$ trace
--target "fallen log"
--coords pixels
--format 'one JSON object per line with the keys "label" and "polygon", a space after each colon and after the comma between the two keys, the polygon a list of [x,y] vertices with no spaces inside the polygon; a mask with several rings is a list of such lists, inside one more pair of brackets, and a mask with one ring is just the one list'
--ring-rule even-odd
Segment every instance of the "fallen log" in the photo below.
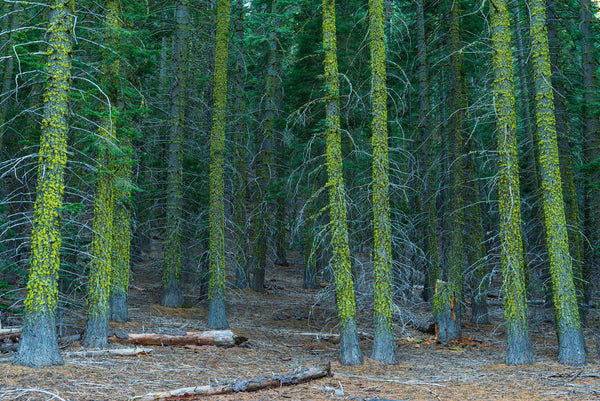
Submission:
{"label": "fallen log", "polygon": [[20,337],[22,331],[22,327],[13,327],[9,328],[6,328],[0,329],[0,340],[3,339],[9,339],[12,341],[16,341],[16,339]]}
{"label": "fallen log", "polygon": [[151,348],[146,348],[136,347],[134,348],[110,349],[88,350],[67,352],[65,355],[67,358],[72,357],[84,357],[107,356],[134,356],[142,354],[148,354],[154,350]]}
{"label": "fallen log", "polygon": [[321,378],[327,376],[331,376],[330,366],[315,366],[293,373],[285,375],[269,377],[263,377],[247,380],[240,380],[228,383],[190,387],[169,391],[153,393],[149,393],[142,397],[141,401],[173,400],[194,399],[198,396],[204,396],[224,394],[240,392],[247,392],[256,391],[262,389],[293,385]]}
{"label": "fallen log", "polygon": [[119,343],[127,343],[150,346],[151,345],[212,345],[226,347],[232,347],[246,342],[247,338],[235,334],[230,330],[214,330],[210,331],[185,332],[178,334],[154,333],[116,333],[108,339]]}

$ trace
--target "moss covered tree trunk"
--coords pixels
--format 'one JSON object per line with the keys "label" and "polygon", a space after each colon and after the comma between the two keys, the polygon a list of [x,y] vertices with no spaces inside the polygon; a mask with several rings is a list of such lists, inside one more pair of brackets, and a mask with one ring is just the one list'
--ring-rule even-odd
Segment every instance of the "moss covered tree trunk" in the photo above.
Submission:
{"label": "moss covered tree trunk", "polygon": [[355,301],[348,240],[346,201],[343,177],[343,167],[342,163],[339,100],[339,85],[337,55],[335,11],[335,0],[324,0],[322,4],[322,13],[323,23],[322,30],[323,38],[325,91],[326,125],[326,155],[328,176],[330,223],[330,227],[332,246],[332,255],[331,262],[334,271],[336,291],[337,307],[340,329],[340,364],[345,365],[358,365],[364,363],[357,332]]}
{"label": "moss covered tree trunk", "polygon": [[224,202],[224,163],[227,87],[227,72],[229,33],[230,0],[218,0],[217,9],[217,19],[213,99],[213,121],[210,148],[210,190],[209,223],[210,238],[209,247],[209,302],[208,327],[215,329],[223,329],[228,327],[225,308],[225,286],[226,282],[225,267],[225,225]]}
{"label": "moss covered tree trunk", "polygon": [[547,246],[553,287],[553,295],[559,343],[559,363],[572,366],[579,366],[585,362],[585,353],[574,283],[562,192],[562,183],[560,174],[554,104],[551,82],[551,74],[548,39],[546,27],[546,5],[544,0],[532,0],[530,7],[531,11],[531,21],[532,55],[536,100],[536,120],[538,131],[539,166],[542,179],[542,194]]}
{"label": "moss covered tree trunk", "polygon": [[181,0],[176,3],[175,12],[175,17],[177,25],[173,51],[173,67],[175,78],[171,80],[170,97],[171,95],[167,179],[166,228],[165,233],[162,284],[161,305],[169,307],[180,307],[183,303],[183,295],[181,285],[181,254],[182,250],[181,239],[183,222],[182,218],[183,208],[183,184],[182,180],[185,112],[187,100],[187,69],[189,9],[187,0]]}
{"label": "moss covered tree trunk", "polygon": [[[267,65],[264,100],[265,104],[265,112],[262,129],[262,137],[258,144],[258,153],[262,156],[258,171],[257,183],[258,187],[255,196],[255,211],[253,228],[254,232],[253,279],[251,285],[255,291],[264,291],[264,283],[271,226],[274,222],[271,216],[272,206],[270,190],[273,183],[272,171],[274,167],[273,161],[275,134],[275,125],[278,114],[277,99],[277,90],[279,79],[278,65],[279,59],[278,39],[275,33],[271,31],[268,42],[269,47],[267,58]],[[274,12],[274,2],[270,1],[269,11]]]}
{"label": "moss covered tree trunk", "polygon": [[[598,263],[597,258],[600,242],[600,169],[598,165],[600,153],[600,124],[598,108],[597,79],[596,71],[598,66],[596,59],[597,55],[594,44],[596,40],[591,31],[591,25],[594,21],[593,14],[596,9],[592,4],[591,0],[580,0],[580,14],[582,39],[581,48],[582,73],[583,77],[583,111],[584,133],[584,158],[586,165],[586,189],[584,205],[584,233],[592,247],[587,247],[584,255],[585,259],[583,266],[583,277],[586,282],[590,282],[592,268],[597,268]],[[585,294],[587,301],[589,298],[589,290]]]}
{"label": "moss covered tree trunk", "polygon": [[586,309],[584,305],[585,284],[583,278],[583,241],[580,220],[580,213],[577,192],[575,186],[571,148],[569,140],[567,121],[568,116],[565,101],[565,86],[562,64],[562,57],[559,39],[559,22],[556,9],[557,5],[553,0],[549,0],[547,5],[548,21],[547,25],[551,67],[552,83],[553,90],[555,94],[554,98],[557,139],[565,214],[567,225],[567,233],[569,240],[569,249],[571,257],[575,284],[579,306],[581,322],[585,325],[585,315]]}
{"label": "moss covered tree trunk", "polygon": [[246,208],[247,194],[247,154],[248,136],[246,127],[245,104],[245,93],[246,69],[244,61],[244,5],[243,0],[237,0],[235,9],[234,34],[236,44],[233,85],[233,101],[232,107],[235,120],[233,127],[233,140],[235,163],[235,170],[233,180],[234,236],[236,276],[235,284],[239,288],[248,287],[248,261],[247,212]]}
{"label": "moss covered tree trunk", "polygon": [[128,304],[131,250],[131,195],[131,185],[133,173],[132,155],[133,149],[130,138],[123,136],[120,142],[121,149],[116,168],[116,180],[114,188],[115,192],[113,200],[114,204],[112,262],[113,266],[112,283],[109,302],[110,306],[110,320],[120,322],[129,321],[128,310]]}
{"label": "moss covered tree trunk", "polygon": [[42,123],[42,134],[39,153],[39,162],[31,242],[30,266],[24,312],[23,329],[16,358],[13,363],[34,367],[40,367],[59,364],[63,362],[60,354],[56,335],[55,316],[58,296],[57,275],[60,263],[61,232],[59,227],[64,188],[64,171],[67,159],[68,107],[71,82],[71,55],[73,39],[73,26],[75,18],[74,0],[56,0],[51,3],[48,35],[48,60],[46,65],[47,79],[44,95],[44,113]]}
{"label": "moss covered tree trunk", "polygon": [[425,251],[427,259],[427,263],[424,286],[424,298],[427,302],[433,299],[436,283],[439,278],[439,259],[437,238],[436,197],[434,189],[436,176],[433,164],[434,159],[433,148],[433,134],[431,130],[429,111],[429,68],[427,52],[427,44],[425,32],[425,22],[423,0],[416,0],[418,53],[417,57],[419,65],[418,75],[419,85],[419,126],[420,136],[424,151],[421,157],[422,172],[425,176],[421,203],[425,209],[427,218],[426,225]]}
{"label": "moss covered tree trunk", "polygon": [[372,122],[371,126],[373,151],[373,191],[374,269],[374,338],[371,357],[380,363],[393,364],[397,363],[393,332],[392,311],[391,260],[392,256],[391,247],[391,230],[389,196],[389,171],[388,148],[387,111],[386,63],[386,55],[383,12],[383,0],[369,0],[369,25],[372,85]]}
{"label": "moss covered tree trunk", "polygon": [[463,237],[464,215],[463,180],[463,118],[466,106],[466,96],[464,92],[463,58],[461,48],[461,30],[460,23],[461,19],[459,2],[450,2],[449,38],[451,55],[450,59],[451,109],[450,126],[451,134],[449,140],[451,149],[452,161],[450,168],[451,194],[450,206],[451,210],[448,281],[445,285],[438,286],[438,290],[434,297],[433,313],[438,329],[438,342],[445,343],[461,337],[462,304],[463,292]]}
{"label": "moss covered tree trunk", "polygon": [[490,323],[487,304],[487,280],[488,276],[487,257],[487,252],[485,244],[485,238],[482,219],[483,213],[480,200],[480,192],[478,176],[474,158],[471,154],[471,141],[465,145],[465,176],[470,178],[465,184],[464,190],[465,196],[465,241],[468,245],[466,252],[467,265],[469,271],[471,294],[471,322],[477,324],[486,324]]}
{"label": "moss covered tree trunk", "polygon": [[520,191],[516,131],[516,121],[511,45],[510,20],[506,0],[497,0],[491,10],[494,78],[494,102],[496,110],[496,119],[499,161],[499,180],[498,185],[499,199],[501,254],[503,272],[504,310],[507,332],[507,347],[506,364],[511,365],[533,364],[533,355],[529,333],[521,232]]}

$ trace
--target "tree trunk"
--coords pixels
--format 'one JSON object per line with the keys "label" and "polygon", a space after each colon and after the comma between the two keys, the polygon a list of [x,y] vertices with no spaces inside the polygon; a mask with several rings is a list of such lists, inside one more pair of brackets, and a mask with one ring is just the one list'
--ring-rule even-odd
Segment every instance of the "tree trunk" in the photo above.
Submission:
{"label": "tree trunk", "polygon": [[389,175],[387,113],[386,60],[386,51],[383,14],[383,0],[369,0],[369,24],[371,63],[372,87],[372,126],[373,164],[373,187],[374,269],[374,337],[371,358],[381,363],[388,364],[396,364],[395,345],[393,333],[392,310],[391,265],[391,231],[389,197]]}
{"label": "tree trunk", "polygon": [[224,180],[224,165],[227,83],[228,44],[229,38],[230,0],[218,0],[217,11],[216,45],[215,56],[213,101],[214,105],[210,149],[210,202],[209,211],[210,249],[209,272],[210,276],[209,291],[209,301],[208,328],[223,329],[228,327],[225,308],[225,247]]}
{"label": "tree trunk", "polygon": [[[435,294],[433,312],[439,327],[438,342],[445,343],[462,336],[461,329],[463,289],[463,238],[464,216],[463,183],[463,118],[466,106],[466,95],[464,91],[463,60],[461,48],[461,20],[459,2],[450,2],[450,56],[451,110],[450,124],[451,134],[448,139],[451,145],[452,160],[450,170],[451,192],[451,199],[450,203],[451,213],[448,283]],[[451,301],[455,304],[450,307]],[[452,311],[452,316],[447,315]]]}
{"label": "tree trunk", "polygon": [[542,194],[547,246],[549,256],[559,344],[559,363],[571,366],[579,366],[585,362],[585,353],[576,297],[565,217],[558,153],[556,126],[551,78],[548,39],[546,28],[546,4],[544,0],[532,0],[531,9],[531,22],[532,56],[536,97],[536,119],[539,136],[538,144],[542,182]]}
{"label": "tree trunk", "polygon": [[333,267],[335,278],[337,306],[341,337],[340,346],[340,364],[345,365],[359,365],[363,363],[363,358],[358,339],[356,324],[355,300],[348,241],[346,201],[342,169],[341,140],[339,106],[339,86],[336,38],[335,9],[335,0],[323,0],[322,10],[323,18],[323,49],[325,53],[324,67],[326,120],[326,151],[329,194],[330,226],[333,253],[331,263]]}
{"label": "tree trunk", "polygon": [[510,30],[510,20],[506,0],[498,0],[490,10],[491,15],[494,73],[494,95],[497,114],[497,130],[499,161],[499,197],[501,256],[503,271],[504,309],[507,331],[507,347],[506,364],[511,365],[523,365],[533,363],[533,354],[529,334],[521,233],[520,192],[517,147],[515,105]]}
{"label": "tree trunk", "polygon": [[183,208],[183,185],[182,181],[185,109],[187,101],[187,80],[189,13],[187,0],[180,0],[176,3],[175,12],[175,17],[177,25],[173,53],[173,66],[175,79],[171,80],[170,98],[170,120],[168,158],[166,220],[165,240],[163,245],[164,253],[162,284],[161,305],[168,307],[180,307],[183,303],[183,297],[181,285],[181,239],[183,222],[182,218]]}
{"label": "tree trunk", "polygon": [[54,0],[51,5],[48,39],[48,61],[46,67],[48,77],[44,97],[44,113],[36,191],[37,195],[34,210],[31,244],[30,267],[25,304],[23,331],[18,353],[13,363],[37,368],[63,363],[58,346],[55,323],[55,314],[58,296],[57,279],[61,241],[60,222],[60,210],[62,206],[64,187],[64,172],[67,159],[67,146],[69,101],[71,70],[71,55],[73,39],[74,9],[74,2],[70,0]]}
{"label": "tree trunk", "polygon": [[107,339],[120,343],[129,343],[139,345],[210,345],[226,347],[231,347],[244,343],[248,338],[234,334],[231,330],[214,330],[210,331],[186,332],[179,334],[151,333],[116,333]]}

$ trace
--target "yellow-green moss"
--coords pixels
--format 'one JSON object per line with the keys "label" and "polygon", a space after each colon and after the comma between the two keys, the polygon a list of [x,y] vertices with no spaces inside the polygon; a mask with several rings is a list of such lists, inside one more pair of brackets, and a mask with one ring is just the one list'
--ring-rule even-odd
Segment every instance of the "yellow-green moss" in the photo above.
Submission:
{"label": "yellow-green moss", "polygon": [[34,210],[31,244],[30,267],[25,304],[25,315],[36,314],[54,313],[58,298],[57,273],[60,263],[59,258],[61,242],[60,223],[60,210],[62,206],[64,187],[64,171],[67,159],[68,111],[71,74],[72,33],[74,20],[74,3],[70,0],[55,0],[51,6],[50,21],[48,33],[48,60],[46,65],[48,76],[44,93],[44,114],[42,122],[42,134],[39,155],[39,161],[36,191],[37,195]]}
{"label": "yellow-green moss", "polygon": [[223,299],[225,292],[225,257],[224,234],[224,166],[225,134],[227,87],[227,75],[229,28],[230,0],[218,0],[217,13],[216,41],[213,96],[214,105],[213,112],[213,122],[210,146],[210,204],[209,208],[210,248],[210,256],[209,269],[210,273],[209,294],[209,299]]}

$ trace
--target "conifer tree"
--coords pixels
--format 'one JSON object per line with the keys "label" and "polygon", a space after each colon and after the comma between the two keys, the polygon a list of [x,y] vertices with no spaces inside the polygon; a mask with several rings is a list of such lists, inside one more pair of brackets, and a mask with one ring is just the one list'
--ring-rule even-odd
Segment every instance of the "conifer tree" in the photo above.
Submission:
{"label": "conifer tree", "polygon": [[73,42],[73,29],[75,17],[74,0],[55,0],[51,3],[48,40],[47,80],[44,93],[44,113],[42,123],[42,136],[40,142],[39,161],[31,242],[30,270],[28,280],[22,333],[19,345],[19,351],[13,363],[35,367],[63,364],[56,336],[55,317],[58,297],[57,274],[60,263],[61,234],[59,226],[59,216],[63,201],[64,185],[64,172],[67,159],[67,146],[69,102],[71,71],[71,54]]}
{"label": "conifer tree", "polygon": [[496,120],[499,160],[499,197],[501,256],[503,272],[504,304],[504,314],[507,330],[507,349],[506,364],[511,365],[533,364],[533,354],[529,334],[521,233],[520,192],[517,150],[515,104],[511,46],[510,21],[506,0],[498,0],[490,11],[491,15],[494,75],[494,102],[497,111]]}
{"label": "conifer tree", "polygon": [[181,286],[181,237],[183,222],[182,216],[183,210],[183,182],[182,182],[185,111],[187,96],[187,67],[189,10],[187,0],[181,0],[176,2],[175,17],[177,24],[173,53],[173,68],[176,78],[171,81],[171,93],[168,160],[167,203],[166,207],[167,217],[164,246],[163,285],[161,299],[161,305],[169,307],[180,307],[183,303],[183,296]]}
{"label": "conifer tree", "polygon": [[386,60],[386,52],[383,11],[383,0],[369,0],[369,24],[372,82],[372,133],[373,155],[373,212],[374,242],[374,339],[371,357],[380,363],[397,364],[392,322],[391,253],[391,230],[389,196],[389,175],[387,113]]}
{"label": "conifer tree", "polygon": [[228,48],[229,36],[230,0],[218,0],[217,11],[216,43],[215,58],[213,100],[214,105],[210,149],[210,202],[209,209],[210,251],[209,271],[210,275],[208,327],[215,329],[222,329],[228,327],[225,310],[225,225],[224,202],[224,167],[227,79]]}
{"label": "conifer tree", "polygon": [[579,366],[585,362],[585,353],[572,270],[563,199],[558,152],[556,126],[551,78],[548,38],[546,26],[546,4],[544,0],[531,0],[531,25],[532,55],[536,101],[536,121],[538,132],[539,163],[542,185],[542,195],[547,245],[553,289],[553,295],[559,345],[559,363],[571,366]]}
{"label": "conifer tree", "polygon": [[323,48],[325,55],[324,66],[326,126],[326,152],[328,176],[330,223],[331,238],[333,246],[331,263],[334,271],[336,291],[337,307],[340,329],[340,364],[345,365],[359,365],[363,363],[362,352],[360,348],[356,324],[356,312],[353,281],[351,273],[350,255],[348,241],[346,202],[342,168],[341,139],[339,105],[339,85],[337,56],[335,10],[335,0],[324,0],[322,6],[323,24],[322,28],[323,40]]}
{"label": "conifer tree", "polygon": [[438,281],[437,293],[434,297],[433,313],[438,329],[438,342],[446,343],[453,339],[460,338],[462,334],[461,324],[462,314],[463,277],[463,238],[464,216],[463,179],[463,117],[466,105],[463,69],[463,58],[461,50],[461,19],[459,1],[450,1],[449,39],[451,51],[450,60],[451,106],[450,129],[452,134],[448,137],[451,148],[452,161],[450,171],[451,199],[450,203],[451,211],[450,221],[451,219],[449,251],[448,283]]}

